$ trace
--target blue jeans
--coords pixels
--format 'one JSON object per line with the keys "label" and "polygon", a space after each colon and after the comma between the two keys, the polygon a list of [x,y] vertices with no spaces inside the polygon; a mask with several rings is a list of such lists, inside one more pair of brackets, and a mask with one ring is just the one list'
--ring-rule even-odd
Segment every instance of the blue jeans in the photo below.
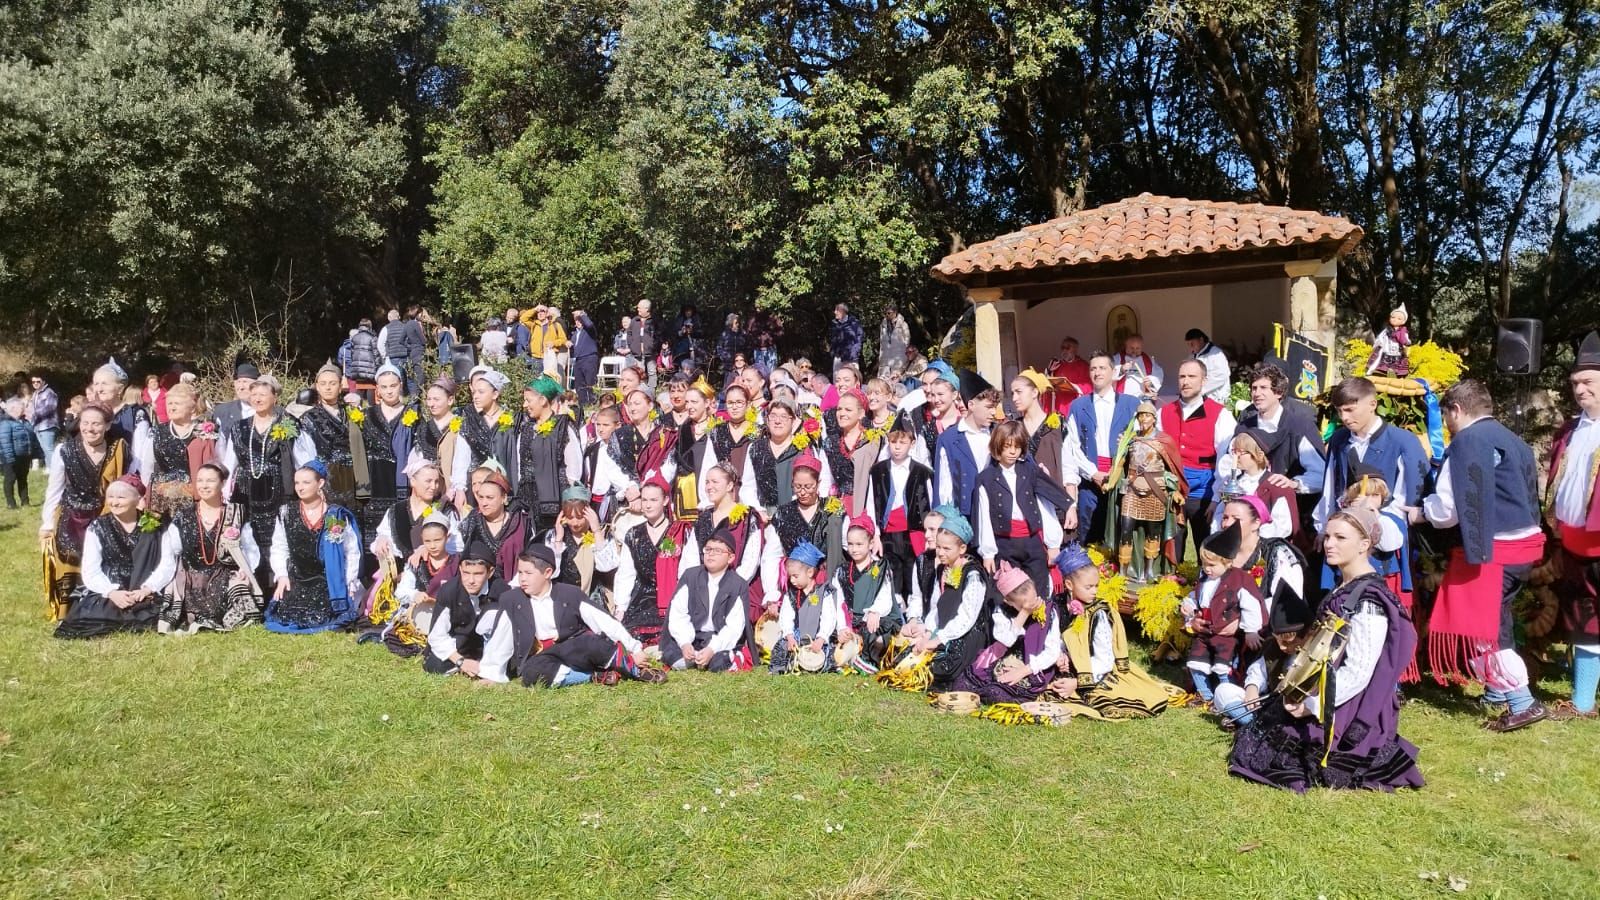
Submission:
{"label": "blue jeans", "polygon": [[57,439],[58,429],[52,428],[36,429],[35,434],[43,453],[43,467],[48,467]]}

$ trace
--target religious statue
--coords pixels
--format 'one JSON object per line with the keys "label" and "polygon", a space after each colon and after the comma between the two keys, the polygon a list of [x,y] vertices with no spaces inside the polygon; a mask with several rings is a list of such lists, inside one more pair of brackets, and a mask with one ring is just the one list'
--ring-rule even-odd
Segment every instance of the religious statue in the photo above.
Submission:
{"label": "religious statue", "polygon": [[1139,404],[1134,421],[1120,438],[1106,485],[1107,498],[1114,498],[1116,514],[1106,516],[1107,544],[1116,548],[1120,571],[1133,583],[1150,582],[1173,571],[1178,561],[1177,533],[1180,528],[1188,490],[1175,440],[1156,428],[1156,407],[1148,400]]}
{"label": "religious statue", "polygon": [[1408,377],[1411,371],[1407,349],[1410,344],[1407,326],[1409,314],[1402,304],[1390,313],[1387,325],[1376,337],[1365,374],[1402,378]]}

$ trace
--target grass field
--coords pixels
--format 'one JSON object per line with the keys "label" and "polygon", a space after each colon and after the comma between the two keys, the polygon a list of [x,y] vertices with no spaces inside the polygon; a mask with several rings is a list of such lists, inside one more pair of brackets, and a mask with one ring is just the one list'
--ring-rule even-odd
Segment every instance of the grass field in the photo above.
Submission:
{"label": "grass field", "polygon": [[676,676],[666,685],[537,692],[423,676],[418,666],[338,635],[204,634],[186,638],[130,637],[80,644],[52,640],[37,590],[36,508],[0,515],[0,890],[4,896],[801,897],[1594,897],[1600,888],[1600,729],[1589,723],[1540,726],[1502,737],[1478,729],[1479,714],[1457,695],[1433,691],[1405,707],[1402,731],[1421,747],[1427,789],[1402,795],[1315,793],[1304,798],[1249,785],[1224,774],[1228,738],[1193,710],[1121,725],[1076,721],[1061,729],[1013,728],[938,715],[918,700],[850,677]]}

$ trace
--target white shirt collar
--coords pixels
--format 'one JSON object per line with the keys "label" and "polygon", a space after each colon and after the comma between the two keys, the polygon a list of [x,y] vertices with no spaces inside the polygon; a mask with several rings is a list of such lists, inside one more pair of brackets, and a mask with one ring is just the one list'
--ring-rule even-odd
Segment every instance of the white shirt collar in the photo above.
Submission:
{"label": "white shirt collar", "polygon": [[1114,384],[1103,391],[1096,391],[1093,396],[1096,403],[1114,404],[1117,396],[1117,392]]}

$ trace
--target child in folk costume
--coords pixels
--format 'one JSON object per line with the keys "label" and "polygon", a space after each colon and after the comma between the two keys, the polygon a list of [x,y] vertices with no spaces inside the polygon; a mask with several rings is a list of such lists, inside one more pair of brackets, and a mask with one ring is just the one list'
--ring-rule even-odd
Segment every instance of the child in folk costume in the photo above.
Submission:
{"label": "child in folk costume", "polygon": [[691,522],[673,519],[669,514],[669,487],[658,477],[640,487],[640,502],[644,521],[634,525],[625,532],[614,584],[614,606],[619,619],[634,637],[647,647],[656,646],[660,641],[670,600],[678,580],[679,554],[691,528]]}
{"label": "child in folk costume", "polygon": [[1102,719],[1150,718],[1164,712],[1171,697],[1184,693],[1160,684],[1129,660],[1124,626],[1117,610],[1097,596],[1101,574],[1082,547],[1072,543],[1057,556],[1056,564],[1064,582],[1067,613],[1073,617],[1062,634],[1066,656],[1065,665],[1058,665],[1064,674],[1051,684],[1051,691],[1070,705],[1074,713]]}
{"label": "child in folk costume", "polygon": [[1241,427],[1229,443],[1229,449],[1217,462],[1218,495],[1220,499],[1214,511],[1212,530],[1220,529],[1223,509],[1227,501],[1247,496],[1258,498],[1267,512],[1262,521],[1261,536],[1265,538],[1290,539],[1298,533],[1300,520],[1297,494],[1294,489],[1273,484],[1271,478],[1275,473],[1271,470],[1267,447],[1271,441],[1260,429]]}
{"label": "child in folk costume", "polygon": [[390,623],[397,621],[419,600],[433,597],[441,585],[458,574],[459,555],[451,551],[449,542],[453,522],[436,512],[423,521],[420,528],[419,558],[414,562],[407,561],[394,589],[397,611]]}
{"label": "child in folk costume", "polygon": [[589,503],[589,490],[582,486],[571,486],[562,495],[560,513],[548,537],[547,544],[554,552],[558,561],[558,581],[578,587],[587,597],[597,588],[596,574],[614,572],[619,564],[617,543],[600,523]]}
{"label": "child in folk costume", "polygon": [[852,518],[846,537],[845,547],[848,560],[834,569],[831,587],[841,603],[842,626],[855,632],[862,643],[853,662],[858,671],[873,675],[877,670],[876,663],[884,658],[891,638],[899,633],[905,621],[904,609],[894,593],[892,568],[873,553],[874,527],[870,517],[863,515]]}
{"label": "child in folk costume", "polygon": [[917,560],[930,548],[922,525],[933,507],[931,492],[932,470],[911,457],[916,437],[910,418],[902,413],[895,415],[885,441],[888,451],[886,458],[877,461],[870,467],[864,512],[871,516],[879,531],[878,546],[893,576],[895,597],[903,602],[911,593]]}
{"label": "child in folk costume", "polygon": [[1212,678],[1220,684],[1230,684],[1239,659],[1242,606],[1247,604],[1259,610],[1264,606],[1260,591],[1251,575],[1232,565],[1240,547],[1241,529],[1236,523],[1223,530],[1209,535],[1202,544],[1199,556],[1203,575],[1193,594],[1181,604],[1186,626],[1193,634],[1187,664],[1198,700],[1209,706],[1214,696]]}
{"label": "child in folk costume", "polygon": [[138,476],[129,474],[111,482],[105,489],[106,513],[92,520],[83,532],[81,582],[73,592],[70,607],[54,632],[57,638],[94,638],[122,631],[146,631],[156,627],[159,613],[166,601],[165,594],[176,569],[176,558],[162,552],[163,537],[158,519],[140,512],[146,489]]}
{"label": "child in folk costume", "polygon": [[739,539],[726,528],[720,528],[701,542],[701,563],[683,571],[669,607],[667,630],[660,643],[662,662],[673,669],[697,668],[709,671],[742,671],[750,669],[755,657],[751,643],[746,595],[750,586],[731,565]]}
{"label": "child in folk costume", "polygon": [[1041,597],[1052,594],[1048,562],[1058,553],[1064,539],[1060,515],[1073,511],[1076,504],[1052,477],[1026,456],[1027,434],[1021,423],[1008,421],[996,426],[989,442],[990,464],[978,475],[975,521],[978,532],[978,551],[988,572],[994,573],[997,561],[1004,561],[1028,573]]}
{"label": "child in folk costume", "polygon": [[484,649],[484,632],[478,626],[491,624],[483,621],[485,612],[495,604],[508,588],[508,584],[496,574],[496,551],[481,542],[468,545],[459,562],[456,576],[441,583],[435,596],[436,603],[427,635],[426,650],[421,657],[424,672],[447,675],[460,672],[470,677],[478,677]]}
{"label": "child in folk costume", "polygon": [[934,494],[938,503],[952,506],[969,519],[973,515],[979,473],[989,465],[993,416],[1001,401],[1000,392],[976,373],[964,369],[960,374],[961,396],[967,408],[967,413],[954,428],[941,433],[937,442],[934,459]]}
{"label": "child in folk costume", "polygon": [[507,681],[517,676],[528,686],[560,687],[592,682],[613,686],[624,678],[658,684],[667,680],[665,671],[641,666],[638,658],[643,646],[613,617],[574,586],[555,581],[556,562],[554,552],[545,545],[533,545],[519,558],[517,583],[502,594],[487,615],[496,619],[486,635],[479,677],[492,681]]}
{"label": "child in folk costume", "polygon": [[[787,674],[805,671],[832,672],[836,670],[833,651],[836,633],[844,629],[840,617],[840,603],[829,582],[818,583],[817,572],[823,561],[823,551],[807,541],[802,541],[789,553],[785,562],[786,578],[779,603],[778,628],[781,636],[772,649],[769,670],[772,674]],[[804,664],[803,649],[821,667],[809,667]]]}
{"label": "child in folk costume", "polygon": [[930,690],[937,692],[949,690],[957,676],[971,664],[986,642],[986,624],[983,620],[988,603],[989,580],[970,549],[974,540],[972,526],[956,509],[946,506],[938,509],[942,522],[935,544],[938,566],[933,595],[925,599],[916,594],[908,611],[910,619],[901,633],[913,641],[912,652],[932,654],[929,665],[933,678]]}
{"label": "child in folk costume", "polygon": [[620,505],[637,490],[637,483],[628,475],[629,461],[624,455],[618,435],[621,424],[621,413],[615,405],[597,410],[592,417],[594,440],[583,449],[581,483],[589,488],[591,501],[601,521],[610,521]]}
{"label": "child in folk costume", "polygon": [[1004,601],[994,607],[991,622],[993,641],[956,680],[954,689],[976,693],[984,704],[1029,702],[1039,699],[1058,678],[1058,664],[1064,657],[1057,607],[1040,594],[1026,571],[1002,561],[995,576],[995,586]]}

